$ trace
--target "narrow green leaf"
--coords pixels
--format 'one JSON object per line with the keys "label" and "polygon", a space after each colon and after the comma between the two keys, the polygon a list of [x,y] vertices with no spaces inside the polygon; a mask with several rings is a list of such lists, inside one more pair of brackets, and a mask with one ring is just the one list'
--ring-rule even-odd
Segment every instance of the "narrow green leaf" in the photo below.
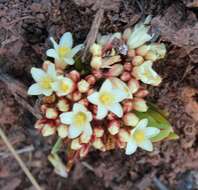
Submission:
{"label": "narrow green leaf", "polygon": [[52,154],[56,154],[60,149],[62,145],[62,139],[59,137],[53,147],[51,152]]}
{"label": "narrow green leaf", "polygon": [[176,133],[172,132],[171,132],[167,138],[167,140],[175,140],[179,139],[179,137]]}
{"label": "narrow green leaf", "polygon": [[153,142],[157,142],[162,140],[169,136],[169,135],[171,131],[168,129],[164,130],[161,130],[159,134],[151,139],[152,141]]}

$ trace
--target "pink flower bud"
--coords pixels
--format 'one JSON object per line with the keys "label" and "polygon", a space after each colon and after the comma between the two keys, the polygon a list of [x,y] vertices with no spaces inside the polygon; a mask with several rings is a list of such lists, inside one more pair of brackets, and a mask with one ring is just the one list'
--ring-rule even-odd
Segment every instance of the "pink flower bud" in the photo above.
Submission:
{"label": "pink flower bud", "polygon": [[142,45],[144,46],[140,46],[140,47],[136,49],[136,54],[143,57],[146,55],[149,49],[149,46],[147,45]]}
{"label": "pink flower bud", "polygon": [[55,127],[54,127],[49,124],[45,124],[41,131],[42,135],[45,136],[49,136],[55,134],[56,130]]}
{"label": "pink flower bud", "polygon": [[108,112],[107,118],[108,120],[112,120],[116,119],[116,115],[114,113],[110,112],[109,114]]}
{"label": "pink flower bud", "polygon": [[62,138],[66,138],[68,134],[68,126],[63,124],[60,124],[57,129],[58,135],[58,136]]}
{"label": "pink flower bud", "polygon": [[135,56],[132,61],[132,64],[135,65],[139,65],[143,63],[144,62],[144,58],[141,56]]}
{"label": "pink flower bud", "polygon": [[97,56],[93,56],[91,62],[92,63],[90,63],[92,68],[97,70],[101,68],[102,64],[102,57]]}
{"label": "pink flower bud", "polygon": [[46,118],[51,119],[56,119],[58,115],[58,113],[56,109],[54,108],[47,108],[45,114]]}
{"label": "pink flower bud", "polygon": [[118,147],[121,149],[126,147],[126,142],[116,141],[118,142],[116,142]]}
{"label": "pink flower bud", "polygon": [[90,85],[94,85],[96,81],[96,78],[92,75],[88,75],[85,79]]}
{"label": "pink flower bud", "polygon": [[78,71],[74,70],[72,70],[69,74],[69,76],[71,79],[72,80],[75,82],[79,81],[80,79],[80,73]]}
{"label": "pink flower bud", "polygon": [[137,92],[140,86],[139,81],[135,79],[130,79],[128,83],[128,88],[129,88],[131,93],[133,94]]}
{"label": "pink flower bud", "polygon": [[130,57],[131,58],[135,56],[135,50],[130,50],[129,48],[128,53],[128,57]]}
{"label": "pink flower bud", "polygon": [[125,100],[123,103],[123,109],[124,113],[125,113],[129,112],[133,110],[133,104],[132,100]]}
{"label": "pink flower bud", "polygon": [[129,134],[127,130],[122,128],[121,128],[118,134],[118,137],[121,142],[127,142],[129,137]]}
{"label": "pink flower bud", "polygon": [[79,150],[82,146],[80,143],[79,138],[75,138],[77,139],[73,139],[71,143],[71,149],[74,150]]}
{"label": "pink flower bud", "polygon": [[110,77],[114,77],[118,76],[122,73],[124,69],[122,65],[120,64],[114,64],[105,75],[105,76]]}
{"label": "pink flower bud", "polygon": [[110,123],[108,125],[108,130],[111,135],[114,135],[118,133],[120,128],[120,121],[116,120],[114,120],[110,121]]}
{"label": "pink flower bud", "polygon": [[103,77],[103,75],[102,71],[98,70],[92,70],[92,74],[97,78],[95,79],[99,79]]}
{"label": "pink flower bud", "polygon": [[141,112],[146,112],[148,110],[148,106],[146,104],[145,100],[141,98],[134,98],[133,101],[134,106],[134,110]]}
{"label": "pink flower bud", "polygon": [[131,74],[128,72],[123,72],[123,73],[120,78],[122,81],[126,81],[125,82],[130,80],[131,78]]}
{"label": "pink flower bud", "polygon": [[139,121],[139,119],[135,114],[131,113],[126,113],[123,118],[124,124],[127,126],[136,126]]}
{"label": "pink flower bud", "polygon": [[75,91],[72,95],[72,100],[75,102],[79,101],[81,99],[82,95],[79,91]]}
{"label": "pink flower bud", "polygon": [[104,134],[104,129],[101,127],[95,127],[93,131],[94,136],[100,138],[98,137],[102,137]]}
{"label": "pink flower bud", "polygon": [[79,92],[84,93],[88,91],[90,86],[88,82],[85,80],[83,79],[79,81],[77,85],[78,87]]}
{"label": "pink flower bud", "polygon": [[35,123],[35,128],[38,129],[42,129],[44,127],[45,123],[46,120],[44,119],[40,119],[36,121],[38,122]]}
{"label": "pink flower bud", "polygon": [[78,102],[84,105],[86,107],[88,107],[89,103],[87,99],[86,98],[82,99]]}
{"label": "pink flower bud", "polygon": [[59,111],[64,112],[65,112],[69,111],[70,107],[68,100],[64,99],[60,99],[57,103],[57,107]]}
{"label": "pink flower bud", "polygon": [[129,73],[132,69],[132,64],[129,62],[128,62],[124,64],[124,69],[125,71],[129,71]]}
{"label": "pink flower bud", "polygon": [[135,95],[137,97],[142,98],[146,97],[149,93],[149,91],[144,89],[142,89],[138,91]]}
{"label": "pink flower bud", "polygon": [[92,136],[87,136],[86,133],[82,133],[80,137],[80,143],[85,143],[86,144],[90,141],[91,137]]}
{"label": "pink flower bud", "polygon": [[94,94],[94,89],[89,89],[87,93],[88,96],[92,94],[93,92]]}
{"label": "pink flower bud", "polygon": [[94,148],[101,150],[105,149],[104,148],[104,144],[101,139],[102,138],[95,138],[92,144]]}
{"label": "pink flower bud", "polygon": [[83,158],[88,154],[90,146],[88,145],[83,145],[81,148],[79,154],[81,159],[82,158]]}

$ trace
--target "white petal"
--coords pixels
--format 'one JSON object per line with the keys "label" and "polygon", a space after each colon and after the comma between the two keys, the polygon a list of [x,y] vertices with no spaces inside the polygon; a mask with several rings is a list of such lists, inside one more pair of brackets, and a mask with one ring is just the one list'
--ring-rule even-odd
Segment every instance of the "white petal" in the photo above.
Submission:
{"label": "white petal", "polygon": [[151,138],[159,134],[160,132],[161,131],[157,128],[153,127],[147,127],[145,131],[145,133],[146,137]]}
{"label": "white petal", "polygon": [[40,69],[33,67],[31,70],[31,74],[33,78],[36,82],[39,82],[45,75],[46,77],[46,73],[41,69]]}
{"label": "white petal", "polygon": [[142,142],[143,143],[138,144],[138,146],[145,150],[149,151],[153,151],[153,146],[150,140],[147,139]]}
{"label": "white petal", "polygon": [[124,91],[118,90],[119,89],[115,89],[114,88],[113,93],[115,96],[115,100],[116,102],[120,102],[127,98],[129,95],[129,94]]}
{"label": "white petal", "polygon": [[123,115],[123,111],[122,107],[119,103],[115,103],[113,106],[108,107],[108,109],[116,115],[121,118]]}
{"label": "white petal", "polygon": [[93,93],[87,97],[88,101],[92,103],[93,104],[97,105],[98,103],[99,93],[97,92],[95,92]]}
{"label": "white petal", "polygon": [[135,141],[134,141],[131,139],[130,139],[127,144],[125,154],[129,155],[133,154],[136,150],[137,149],[137,145],[136,145]]}
{"label": "white petal", "polygon": [[97,116],[97,119],[101,120],[102,119],[107,115],[108,111],[104,106],[98,106],[97,114],[96,118]]}
{"label": "white petal", "polygon": [[46,95],[44,96],[48,96],[52,95],[53,91],[52,89],[42,89],[42,94]]}
{"label": "white petal", "polygon": [[57,82],[53,82],[51,85],[53,90],[55,91],[59,91],[59,81],[55,81]]}
{"label": "white petal", "polygon": [[64,58],[64,62],[69,65],[73,65],[75,62],[73,58]]}
{"label": "white petal", "polygon": [[50,41],[51,41],[55,50],[57,50],[58,49],[58,45],[52,36],[51,38],[50,36]]}
{"label": "white petal", "polygon": [[87,117],[87,120],[90,121],[93,119],[92,113],[88,111],[86,113]]}
{"label": "white petal", "polygon": [[50,49],[48,50],[47,50],[46,54],[48,57],[52,57],[53,58],[58,59],[58,56],[55,49]]}
{"label": "white petal", "polygon": [[53,64],[49,64],[48,67],[47,72],[49,76],[50,74],[50,78],[51,76],[54,81],[56,78],[56,72],[55,65]]}
{"label": "white petal", "polygon": [[148,119],[144,118],[146,119],[141,119],[138,124],[137,123],[136,129],[145,129],[148,124]]}
{"label": "white petal", "polygon": [[78,127],[80,126],[77,127],[73,125],[72,124],[69,128],[69,132],[68,130],[69,135],[68,133],[69,138],[76,138],[77,137],[82,133],[83,129],[83,128]]}
{"label": "white petal", "polygon": [[92,133],[92,129],[90,123],[89,123],[85,126],[84,131],[85,135],[87,136],[91,136],[93,132]]}
{"label": "white petal", "polygon": [[60,114],[60,119],[62,123],[67,124],[71,124],[72,123],[73,113],[71,112],[68,112]]}
{"label": "white petal", "polygon": [[67,32],[63,34],[60,40],[60,45],[64,47],[67,46],[65,47],[71,48],[73,45],[73,38],[71,33],[69,32]]}
{"label": "white petal", "polygon": [[36,83],[32,85],[29,87],[27,94],[28,92],[28,95],[41,95],[43,93],[42,89],[38,83]]}
{"label": "white petal", "polygon": [[111,91],[112,89],[112,84],[110,80],[108,79],[106,79],[103,83],[100,89],[100,91]]}
{"label": "white petal", "polygon": [[73,110],[74,112],[78,112],[82,111],[83,112],[87,112],[87,110],[84,105],[79,103],[75,103],[73,106]]}
{"label": "white petal", "polygon": [[78,53],[84,46],[83,44],[80,44],[78,45],[73,48],[72,49],[70,54],[68,54],[72,57]]}

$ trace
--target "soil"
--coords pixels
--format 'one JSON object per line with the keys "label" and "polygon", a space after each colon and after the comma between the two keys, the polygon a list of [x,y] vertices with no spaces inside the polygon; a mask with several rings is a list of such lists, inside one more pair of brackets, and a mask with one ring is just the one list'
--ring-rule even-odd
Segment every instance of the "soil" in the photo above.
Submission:
{"label": "soil", "polygon": [[[86,189],[105,190],[197,190],[198,187],[198,71],[198,0],[184,0],[112,0],[105,8],[105,14],[100,29],[102,33],[122,31],[139,19],[143,19],[150,13],[153,17],[152,24],[155,29],[161,31],[160,41],[164,41],[168,48],[168,55],[164,60],[154,65],[163,78],[162,84],[158,87],[150,88],[149,100],[155,103],[169,113],[169,119],[180,138],[175,141],[164,141],[156,144],[155,152],[149,153],[140,151],[129,157],[119,150],[102,153],[98,151],[91,152],[87,158],[77,163],[66,180],[55,174],[47,159],[51,145],[55,139],[41,137],[34,128],[35,117],[15,101],[15,97],[2,81],[0,84],[0,125],[17,151],[32,146],[33,148],[20,154],[22,158],[43,189],[54,190],[82,190]],[[29,73],[32,66],[40,67],[45,57],[45,50],[50,47],[49,36],[54,36],[58,38],[66,31],[71,31],[74,35],[75,41],[80,43],[84,41],[91,27],[92,22],[97,9],[97,2],[92,0],[7,0],[0,0],[0,70],[21,82],[27,87],[33,82]],[[0,138],[0,190],[33,190],[33,187],[5,146]],[[29,98],[31,104],[35,99]]]}

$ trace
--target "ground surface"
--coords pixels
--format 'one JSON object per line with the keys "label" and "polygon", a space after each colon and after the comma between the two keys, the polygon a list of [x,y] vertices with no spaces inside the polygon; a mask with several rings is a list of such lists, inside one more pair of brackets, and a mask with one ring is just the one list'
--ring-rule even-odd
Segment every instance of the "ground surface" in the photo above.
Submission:
{"label": "ground surface", "polygon": [[[43,188],[49,190],[104,190],[133,190],[137,189],[144,190],[191,190],[198,189],[198,89],[198,1],[182,0],[178,1],[170,0],[142,0],[138,1],[132,0],[122,0],[120,4],[118,0],[110,1],[111,8],[107,7],[100,30],[102,32],[109,32],[121,30],[130,25],[137,19],[149,14],[153,15],[152,25],[161,31],[161,40],[166,42],[169,52],[165,60],[155,66],[164,79],[160,87],[150,89],[151,93],[149,99],[170,113],[169,120],[180,137],[179,141],[158,143],[154,152],[149,154],[140,150],[132,157],[125,156],[123,152],[115,151],[105,153],[93,152],[82,162],[77,163],[66,180],[56,175],[47,160],[47,156],[53,139],[44,139],[32,128],[35,121],[34,116],[20,106],[4,83],[0,82],[0,124],[17,150],[25,150],[25,153],[21,153],[22,158]],[[73,31],[76,41],[83,42],[88,34],[97,6],[92,6],[93,0],[5,0],[0,0],[0,69],[11,76],[28,86],[32,81],[29,71],[32,66],[41,66],[46,50],[50,46],[49,36],[59,36],[66,31]],[[14,159],[9,155],[6,147],[0,138],[0,190],[30,190],[34,189]],[[95,168],[93,172],[87,165]]]}

